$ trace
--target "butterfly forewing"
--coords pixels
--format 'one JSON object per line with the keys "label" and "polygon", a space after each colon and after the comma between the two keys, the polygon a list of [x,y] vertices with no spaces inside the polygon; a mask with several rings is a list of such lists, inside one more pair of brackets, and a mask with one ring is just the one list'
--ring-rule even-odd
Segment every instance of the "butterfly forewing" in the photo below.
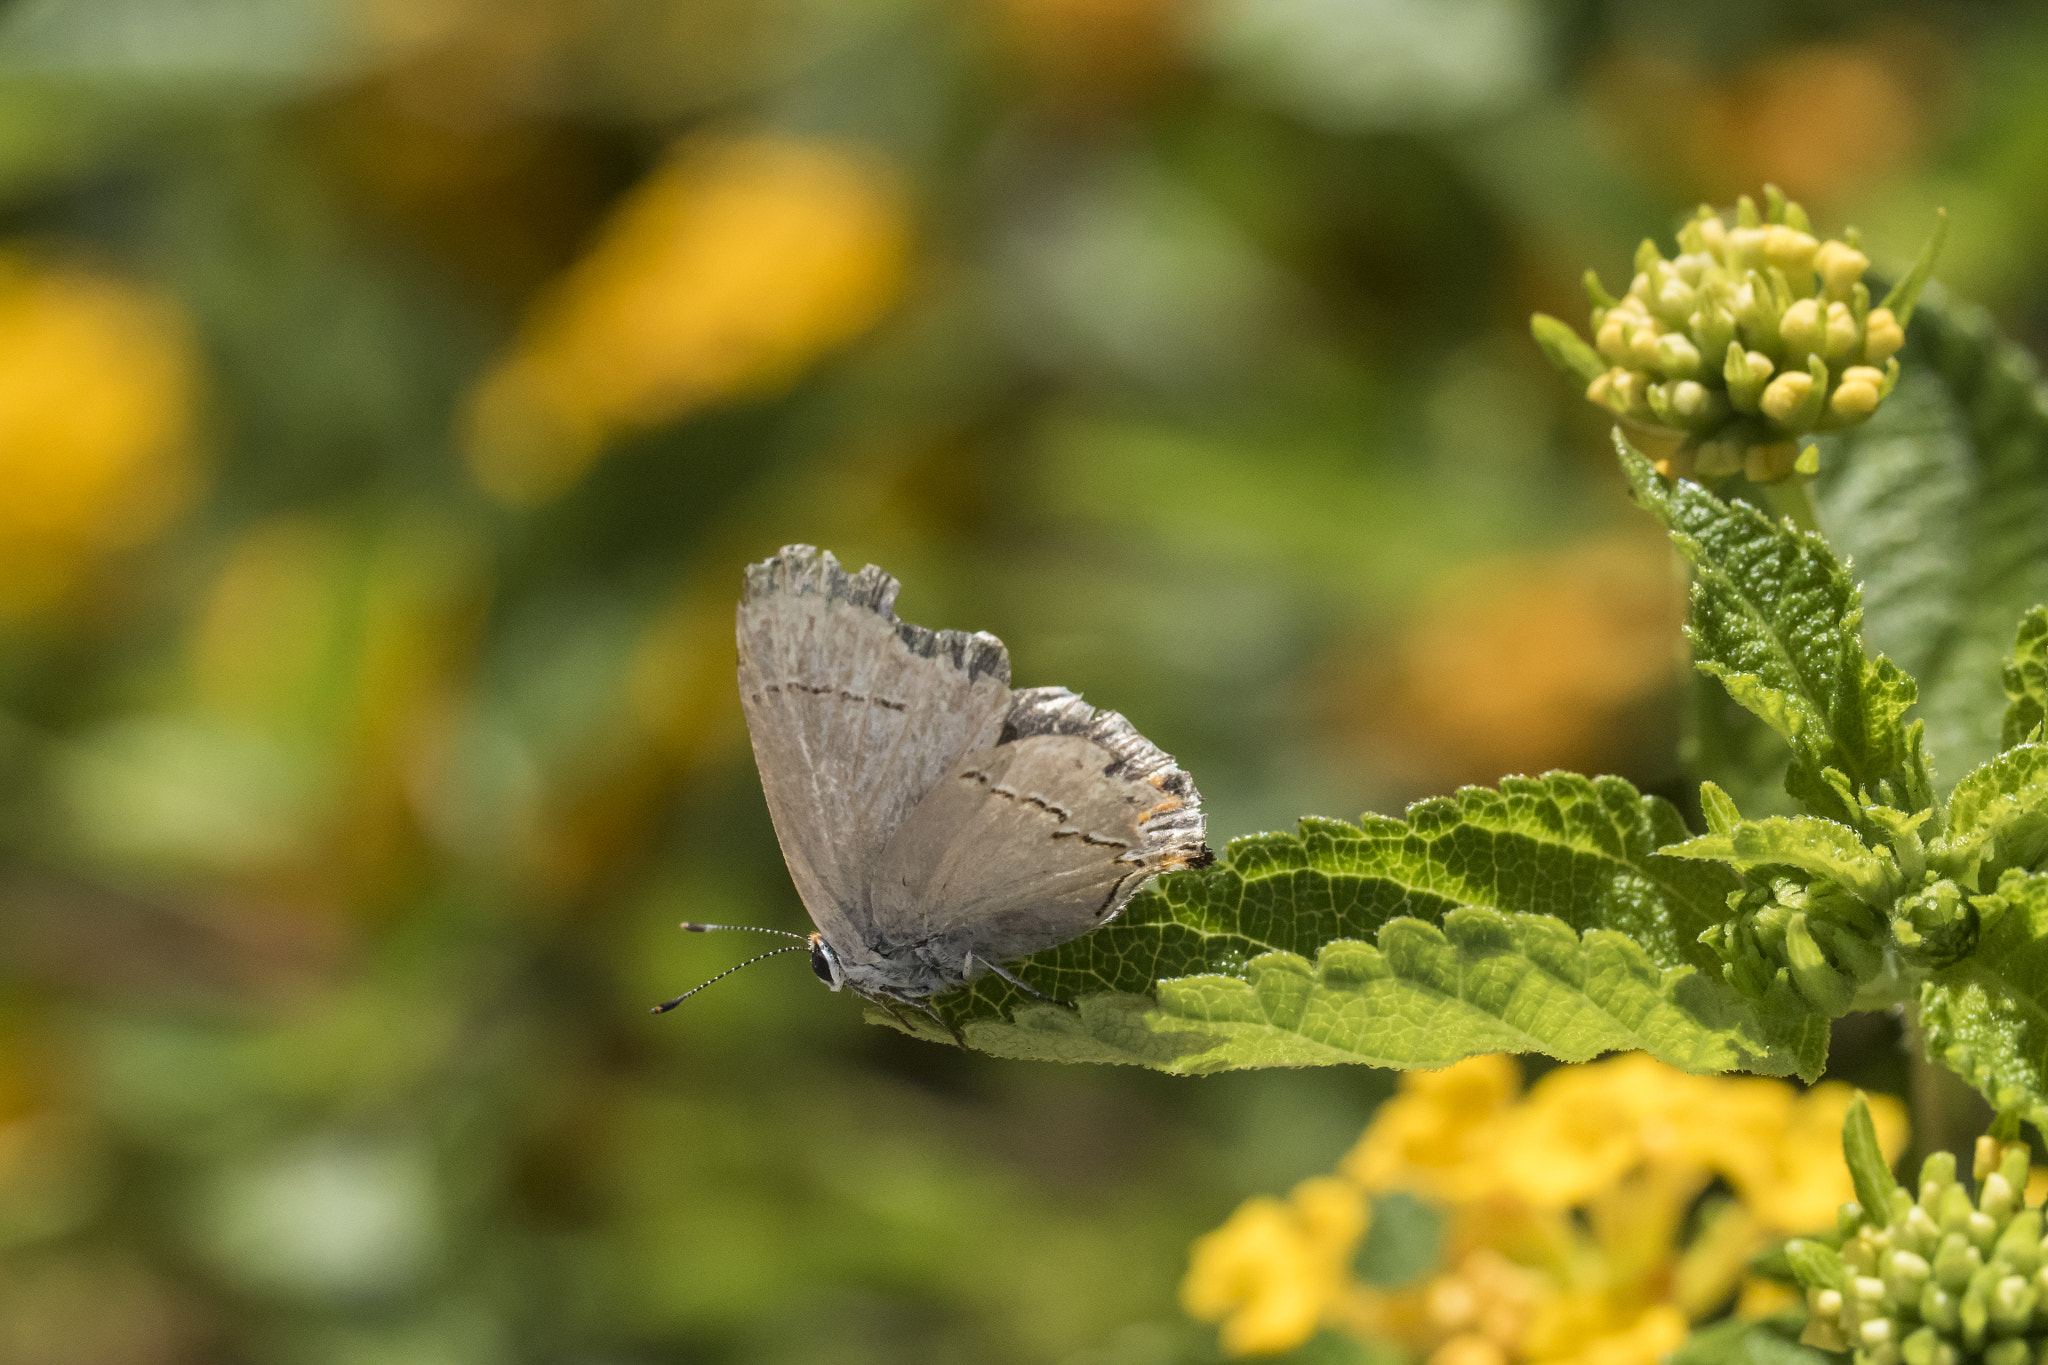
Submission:
{"label": "butterfly forewing", "polygon": [[871,870],[896,829],[965,752],[995,741],[1010,703],[1007,654],[992,635],[926,631],[897,621],[893,609],[898,583],[873,566],[849,576],[829,553],[794,545],[749,571],[736,627],[741,697],[768,805],[792,878],[814,921],[841,955],[860,959],[873,935],[865,897]]}

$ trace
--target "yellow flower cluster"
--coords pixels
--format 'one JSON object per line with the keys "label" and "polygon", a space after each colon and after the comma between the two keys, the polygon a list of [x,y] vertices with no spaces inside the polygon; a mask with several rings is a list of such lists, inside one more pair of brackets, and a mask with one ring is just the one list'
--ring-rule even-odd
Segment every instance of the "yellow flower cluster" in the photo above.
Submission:
{"label": "yellow flower cluster", "polygon": [[0,488],[0,618],[21,618],[59,605],[103,557],[150,540],[189,501],[197,485],[193,446],[198,363],[186,321],[170,302],[125,282],[76,268],[38,264],[20,253],[0,253]]}
{"label": "yellow flower cluster", "polygon": [[608,441],[732,397],[771,391],[874,324],[900,293],[907,252],[907,214],[892,180],[866,158],[837,146],[764,138],[689,145],[632,191],[604,226],[592,248],[532,309],[511,352],[484,379],[470,401],[464,442],[472,472],[485,489],[509,503],[543,502],[579,479]]}
{"label": "yellow flower cluster", "polygon": [[[1505,1056],[1477,1057],[1441,1072],[1409,1074],[1332,1176],[1304,1182],[1287,1201],[1255,1198],[1193,1246],[1182,1302],[1193,1317],[1219,1323],[1223,1347],[1236,1356],[1293,1349],[1324,1328],[1395,1343],[1435,1365],[1652,1365],[1685,1339],[1691,1323],[1722,1308],[1741,1289],[1743,1306],[1761,1312],[1791,1297],[1762,1282],[1741,1285],[1747,1260],[1775,1236],[1827,1226],[1852,1190],[1837,1138],[1853,1092],[1835,1083],[1804,1092],[1770,1079],[1692,1077],[1639,1054],[1551,1072],[1523,1093],[1517,1063]],[[1370,1220],[1370,1197],[1396,1190],[1426,1199],[1446,1215],[1439,1267],[1417,1286],[1389,1292],[1360,1283],[1349,1268]],[[1904,1146],[1905,1120],[1897,1103],[1879,1097],[1872,1107],[1888,1153]],[[1734,1197],[1694,1210],[1717,1179]]]}
{"label": "yellow flower cluster", "polygon": [[1767,186],[1768,206],[1763,214],[1745,195],[1731,225],[1705,205],[1678,231],[1679,254],[1667,260],[1652,240],[1641,243],[1628,291],[1613,298],[1588,271],[1594,343],[1590,349],[1564,323],[1539,315],[1533,324],[1537,339],[1555,362],[1587,383],[1586,397],[1647,432],[1677,438],[1686,472],[1713,479],[1741,472],[1754,481],[1780,481],[1801,466],[1797,438],[1866,421],[1898,381],[1897,360],[1915,298],[1940,242],[1939,232],[1913,274],[1875,308],[1863,277],[1870,263],[1853,228],[1840,240],[1819,240],[1802,208]]}

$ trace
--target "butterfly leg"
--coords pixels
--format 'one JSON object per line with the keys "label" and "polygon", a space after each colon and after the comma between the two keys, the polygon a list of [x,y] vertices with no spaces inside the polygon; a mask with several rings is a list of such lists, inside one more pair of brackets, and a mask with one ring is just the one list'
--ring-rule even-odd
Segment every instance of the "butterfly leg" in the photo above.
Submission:
{"label": "butterfly leg", "polygon": [[926,1002],[919,1000],[908,1002],[925,1013],[950,1033],[958,1046],[964,1050],[969,1046],[962,1031],[938,1012]]}
{"label": "butterfly leg", "polygon": [[878,994],[863,994],[863,998],[881,1007],[902,1025],[906,1032],[919,1037],[917,1028],[898,1007],[899,1003],[912,1005],[927,1015],[949,1033],[960,1047],[966,1048],[966,1041],[961,1031],[930,1006],[922,1001],[900,1001],[889,996]]}
{"label": "butterfly leg", "polygon": [[[1068,1004],[1045,994],[997,964],[983,959],[981,964],[1007,982],[1030,995],[1046,1002],[1062,1005]],[[968,974],[972,973],[976,960],[971,951],[967,955],[965,970]]]}

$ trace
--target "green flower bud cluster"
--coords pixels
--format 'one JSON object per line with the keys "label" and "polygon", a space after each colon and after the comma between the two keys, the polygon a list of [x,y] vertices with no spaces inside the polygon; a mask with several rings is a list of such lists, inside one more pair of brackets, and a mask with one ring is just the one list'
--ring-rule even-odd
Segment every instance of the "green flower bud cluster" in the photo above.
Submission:
{"label": "green flower bud cluster", "polygon": [[1563,322],[1538,314],[1532,321],[1533,334],[1556,365],[1585,382],[1587,397],[1639,429],[1678,438],[1676,471],[1714,479],[1742,472],[1755,481],[1776,481],[1817,468],[1818,450],[1798,451],[1796,438],[1853,426],[1867,419],[1894,387],[1911,309],[1939,248],[1940,226],[1913,272],[1876,307],[1863,277],[1870,263],[1853,228],[1840,240],[1818,240],[1803,209],[1769,185],[1765,212],[1744,196],[1730,224],[1705,205],[1677,232],[1679,254],[1669,259],[1647,238],[1637,252],[1634,277],[1622,297],[1612,296],[1590,270],[1585,283],[1593,303],[1591,347]]}
{"label": "green flower bud cluster", "polygon": [[1884,954],[1878,942],[1882,925],[1877,915],[1857,897],[1822,883],[1808,884],[1782,877],[1763,887],[1728,895],[1731,917],[1698,936],[1723,961],[1723,977],[1748,999],[1763,999],[1777,984],[1789,987],[1830,1018],[1847,1012],[1859,989],[1884,969]]}
{"label": "green flower bud cluster", "polygon": [[2041,1208],[2024,1206],[2030,1159],[2026,1144],[1981,1137],[1974,1157],[1975,1198],[1958,1182],[1955,1157],[1946,1151],[1933,1154],[1921,1166],[1917,1195],[1895,1184],[1880,1152],[1867,1110],[1859,1099],[1845,1124],[1845,1144],[1859,1199],[1842,1207],[1835,1238],[1794,1240],[1785,1247],[1786,1257],[1807,1296],[1809,1315],[1803,1343],[1826,1350],[1852,1352],[1857,1365],[2048,1365],[2048,1246]]}
{"label": "green flower bud cluster", "polygon": [[1979,914],[1970,895],[1952,880],[1929,873],[1925,875],[1923,886],[1913,894],[1901,897],[1892,908],[1891,931],[1903,957],[1917,965],[1933,969],[1948,966],[1974,952],[1979,936]]}

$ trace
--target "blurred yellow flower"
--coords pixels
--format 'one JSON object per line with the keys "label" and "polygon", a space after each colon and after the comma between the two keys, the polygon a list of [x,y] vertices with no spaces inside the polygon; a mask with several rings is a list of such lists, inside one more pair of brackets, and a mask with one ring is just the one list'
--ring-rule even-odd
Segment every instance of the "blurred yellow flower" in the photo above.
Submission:
{"label": "blurred yellow flower", "polygon": [[1300,1344],[1315,1333],[1328,1303],[1342,1285],[1350,1260],[1369,1225],[1369,1207],[1363,1190],[1340,1177],[1318,1177],[1300,1183],[1286,1202],[1265,1195],[1246,1201],[1221,1228],[1196,1240],[1181,1291],[1183,1305],[1193,1317],[1220,1323],[1219,1335],[1226,1350],[1237,1355],[1276,1353]]}
{"label": "blurred yellow flower", "polygon": [[[1476,1057],[1437,1073],[1409,1073],[1341,1164],[1334,1184],[1358,1197],[1402,1190],[1438,1204],[1446,1217],[1438,1270],[1407,1290],[1386,1292],[1350,1278],[1351,1238],[1333,1267],[1330,1240],[1318,1242],[1301,1230],[1304,1183],[1289,1204],[1255,1198],[1194,1247],[1182,1298],[1191,1315],[1222,1323],[1221,1343],[1235,1355],[1272,1353],[1298,1345],[1323,1327],[1394,1343],[1435,1365],[1654,1365],[1686,1338],[1691,1323],[1737,1305],[1761,1314],[1786,1301],[1765,1284],[1744,1284],[1748,1261],[1776,1235],[1827,1227],[1853,1189],[1839,1149],[1839,1128],[1854,1092],[1835,1082],[1806,1091],[1758,1077],[1695,1077],[1636,1053],[1594,1064],[1557,1068],[1523,1092],[1517,1063],[1505,1056]],[[1906,1138],[1903,1109],[1887,1096],[1870,1100],[1887,1153],[1896,1158]],[[1702,1197],[1718,1178],[1736,1197]]]}
{"label": "blurred yellow flower", "polygon": [[[1630,534],[1591,539],[1548,554],[1494,558],[1463,567],[1435,585],[1386,658],[1376,647],[1371,661],[1340,672],[1333,717],[1373,754],[1390,757],[1430,788],[1556,767],[1603,772],[1626,766],[1645,729],[1636,719],[1680,674],[1673,643],[1684,614],[1683,588],[1666,545],[1650,536]],[[1363,717],[1355,703],[1362,670],[1386,702]]]}
{"label": "blurred yellow flower", "polygon": [[795,380],[812,362],[870,328],[900,294],[908,247],[907,212],[893,180],[872,160],[844,147],[771,138],[689,143],[624,198],[587,254],[533,306],[510,353],[480,382],[467,412],[465,442],[472,474],[487,491],[510,503],[542,502],[578,480],[609,440],[717,402],[776,389]]}
{"label": "blurred yellow flower", "polygon": [[185,318],[170,301],[133,284],[72,267],[38,263],[19,251],[0,251],[0,483],[8,492],[0,502],[0,618],[20,618],[56,607],[103,556],[147,542],[189,503],[197,484],[193,447],[198,362]]}

